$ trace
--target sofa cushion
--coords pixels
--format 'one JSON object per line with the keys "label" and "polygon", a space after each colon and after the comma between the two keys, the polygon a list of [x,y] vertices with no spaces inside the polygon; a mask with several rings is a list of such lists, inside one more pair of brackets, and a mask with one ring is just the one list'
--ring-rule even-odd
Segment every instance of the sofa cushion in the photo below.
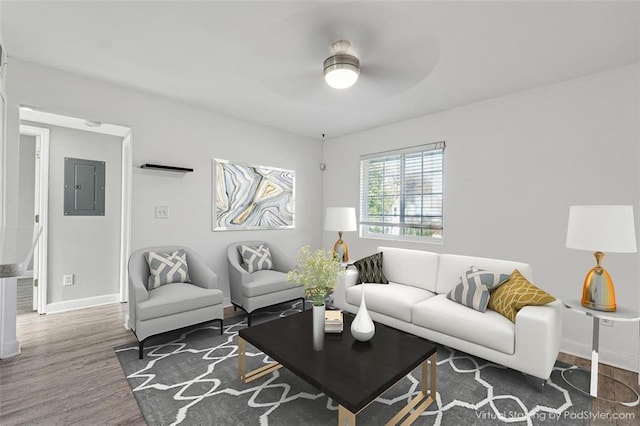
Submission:
{"label": "sofa cushion", "polygon": [[456,302],[481,312],[485,312],[488,305],[490,292],[497,288],[501,284],[509,279],[510,275],[497,273],[480,269],[472,265],[459,279],[457,284],[447,295],[448,298]]}
{"label": "sofa cushion", "polygon": [[[386,277],[389,281],[421,288],[432,292],[436,292],[436,282],[439,260],[439,254],[431,252],[416,250],[387,247],[379,247],[378,250],[384,253],[384,262],[383,269]],[[464,270],[456,276],[460,277]],[[468,263],[467,267],[473,263]]]}
{"label": "sofa cushion", "polygon": [[357,283],[373,283],[388,284],[388,281],[383,272],[383,253],[380,252],[373,255],[366,257],[355,262],[353,264],[358,271],[358,279]]}
{"label": "sofa cushion", "polygon": [[525,263],[503,260],[466,256],[447,254],[441,254],[438,267],[436,291],[439,294],[446,294],[458,283],[458,279],[464,274],[471,264],[481,269],[504,274],[510,275],[514,269],[519,269],[528,279],[533,280],[531,266]]}
{"label": "sofa cushion", "polygon": [[489,308],[504,316],[515,323],[517,312],[525,306],[534,305],[543,305],[555,301],[555,298],[532,284],[516,269],[511,275],[509,280],[492,293],[489,302]]}
{"label": "sofa cushion", "polygon": [[299,285],[288,283],[287,280],[287,275],[286,273],[273,270],[262,270],[251,273],[251,281],[242,284],[243,295],[247,297],[253,297],[276,292],[296,287]]}
{"label": "sofa cushion", "polygon": [[[468,308],[449,299],[443,294],[428,299],[413,306],[412,311],[412,324],[423,327],[449,335],[508,354],[513,354],[515,349],[515,325],[505,317],[491,310],[481,312]],[[367,307],[370,301],[367,297]]]}
{"label": "sofa cushion", "polygon": [[252,273],[261,270],[269,270],[273,268],[273,262],[269,247],[265,244],[261,244],[257,246],[250,246],[242,245],[238,248],[243,260],[243,267],[250,273]]}
{"label": "sofa cushion", "polygon": [[187,255],[185,249],[181,249],[170,253],[149,252],[145,253],[145,257],[148,263],[150,273],[147,286],[148,291],[169,283],[180,283],[191,282],[188,273]]}
{"label": "sofa cushion", "polygon": [[139,320],[147,320],[193,310],[209,306],[217,305],[223,303],[223,295],[222,291],[215,289],[206,289],[194,284],[186,283],[171,283],[149,291],[149,299],[137,304],[136,309],[136,318]]}
{"label": "sofa cushion", "polygon": [[410,286],[390,282],[386,285],[378,284],[365,284],[349,287],[346,292],[346,301],[350,304],[359,306],[361,302],[362,292],[364,288],[367,308],[370,312],[374,312],[382,314],[407,322],[411,322],[411,308],[414,304],[425,300],[434,296],[434,293],[425,290]]}

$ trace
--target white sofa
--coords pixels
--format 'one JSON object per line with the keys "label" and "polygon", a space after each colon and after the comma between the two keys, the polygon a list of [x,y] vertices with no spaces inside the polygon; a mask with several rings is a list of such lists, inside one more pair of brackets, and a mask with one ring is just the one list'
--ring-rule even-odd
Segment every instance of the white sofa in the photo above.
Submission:
{"label": "white sofa", "polygon": [[361,293],[364,288],[367,308],[373,320],[516,370],[546,381],[550,376],[559,351],[561,334],[562,306],[559,300],[544,306],[526,306],[517,313],[515,324],[505,317],[489,309],[483,313],[457,303],[447,298],[447,294],[458,282],[460,278],[471,265],[490,271],[509,274],[516,268],[530,281],[535,284],[530,265],[518,262],[387,247],[379,247],[378,251],[383,252],[383,271],[390,284],[368,284],[356,285],[358,274],[355,268],[349,268],[346,274],[340,277],[334,292],[334,306],[355,314],[360,306]]}

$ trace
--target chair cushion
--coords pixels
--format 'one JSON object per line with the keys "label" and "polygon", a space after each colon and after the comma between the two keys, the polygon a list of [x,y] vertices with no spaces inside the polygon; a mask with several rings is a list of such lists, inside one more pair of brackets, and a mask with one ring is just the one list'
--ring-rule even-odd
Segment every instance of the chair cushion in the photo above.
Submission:
{"label": "chair cushion", "polygon": [[490,292],[509,279],[509,275],[505,274],[496,273],[479,269],[472,265],[459,279],[458,283],[447,295],[448,298],[456,302],[481,312],[485,312],[488,305]]}
{"label": "chair cushion", "polygon": [[217,289],[206,289],[190,283],[171,283],[149,291],[149,299],[139,303],[136,308],[136,315],[138,320],[146,320],[157,318],[210,306],[222,304],[223,300],[223,292]]}
{"label": "chair cushion", "polygon": [[496,350],[508,354],[513,354],[515,349],[515,325],[505,317],[491,310],[481,312],[468,308],[449,299],[445,295],[441,294],[414,305],[412,311],[413,324]]}
{"label": "chair cushion", "polygon": [[365,284],[349,287],[346,292],[346,301],[350,304],[359,306],[361,302],[362,289],[364,288],[367,308],[371,312],[375,312],[407,322],[411,322],[412,307],[415,303],[423,301],[434,296],[434,293],[415,287],[390,282],[386,285],[382,284]]}
{"label": "chair cushion", "polygon": [[492,293],[489,302],[489,308],[504,316],[515,323],[518,311],[524,307],[530,305],[543,305],[555,301],[555,298],[532,284],[516,269],[511,275],[509,280]]}
{"label": "chair cushion", "polygon": [[240,245],[239,250],[243,260],[243,267],[250,273],[262,270],[269,270],[273,268],[273,263],[271,253],[267,244],[261,244],[254,247],[252,246]]}
{"label": "chair cushion", "polygon": [[288,283],[286,273],[273,270],[262,270],[251,273],[251,281],[247,282],[242,285],[243,295],[246,297],[253,297],[289,289],[299,286],[299,285]]}
{"label": "chair cushion", "polygon": [[149,266],[150,274],[147,287],[149,291],[169,283],[186,282],[191,282],[188,273],[187,255],[185,249],[181,249],[170,253],[148,252],[144,254]]}
{"label": "chair cushion", "polygon": [[355,262],[352,264],[357,268],[359,274],[357,283],[376,283],[387,284],[388,281],[383,272],[383,253],[380,252],[373,255],[366,257]]}

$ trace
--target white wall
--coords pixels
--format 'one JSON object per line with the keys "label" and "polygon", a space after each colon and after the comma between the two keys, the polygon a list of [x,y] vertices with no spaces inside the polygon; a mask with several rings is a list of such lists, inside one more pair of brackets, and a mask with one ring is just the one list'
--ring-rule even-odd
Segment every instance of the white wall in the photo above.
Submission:
{"label": "white wall", "polygon": [[[444,140],[447,145],[445,152],[444,245],[393,242],[358,238],[356,233],[345,233],[353,259],[374,253],[378,245],[392,245],[432,251],[519,260],[532,264],[537,285],[561,299],[580,298],[584,275],[594,263],[591,253],[564,248],[569,206],[576,204],[632,204],[638,214],[639,184],[639,100],[638,65],[633,65],[418,118],[325,142],[323,154],[327,167],[323,183],[324,206],[359,206],[359,155]],[[638,324],[616,323],[613,328],[601,327],[602,361],[638,370]],[[615,280],[618,304],[636,309],[640,309],[638,255],[610,253],[603,262]],[[563,350],[589,357],[591,341],[591,320],[565,310],[563,333]],[[324,232],[323,245],[329,247],[336,235]]]}
{"label": "white wall", "polygon": [[[18,213],[18,228],[27,229],[34,227],[34,210],[35,188],[35,163],[36,141],[35,136],[25,135],[20,135],[19,162],[19,175],[18,180],[19,190]],[[28,269],[32,270],[33,258],[30,262]],[[24,243],[30,245],[30,241]]]}
{"label": "white wall", "polygon": [[[272,242],[293,255],[305,243],[319,248],[321,240],[321,205],[322,181],[320,169],[321,142],[256,124],[221,116],[209,111],[138,91],[13,59],[8,70],[8,141],[7,145],[9,186],[7,193],[9,208],[18,198],[17,185],[11,185],[11,176],[17,176],[18,134],[18,105],[23,104],[70,116],[129,126],[133,131],[133,151],[132,250],[156,244],[185,244],[197,250],[218,275],[225,294],[229,295],[226,253],[227,245],[238,240],[263,239]],[[212,185],[212,158],[221,158],[239,162],[279,167],[296,170],[296,229],[290,230],[212,232],[211,221]],[[183,174],[142,170],[139,165],[147,162],[192,167],[196,172]],[[169,205],[170,218],[154,219],[155,205]],[[15,221],[17,211],[8,211],[8,219]]]}

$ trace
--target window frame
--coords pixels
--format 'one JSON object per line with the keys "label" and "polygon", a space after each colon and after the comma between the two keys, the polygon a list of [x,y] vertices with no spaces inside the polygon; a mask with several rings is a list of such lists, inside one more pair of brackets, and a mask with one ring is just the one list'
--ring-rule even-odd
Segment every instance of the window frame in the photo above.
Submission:
{"label": "window frame", "polygon": [[[443,244],[445,223],[444,218],[444,167],[444,153],[446,145],[444,141],[364,155],[360,159],[360,205],[359,234],[361,238],[404,241],[419,242],[433,244]],[[383,212],[381,222],[370,220],[369,201],[371,200],[369,166],[376,161],[384,163],[383,168],[393,161],[398,161],[399,199],[399,211],[397,224],[385,221]],[[412,193],[406,186],[408,172],[405,168],[407,164],[406,157],[419,153],[422,164],[420,175],[423,183],[425,175],[439,172],[441,192],[425,192],[422,187],[419,193]],[[422,204],[419,218],[423,221],[430,218],[439,218],[441,226],[418,224],[407,222],[407,218],[416,217],[406,215],[406,208],[407,197],[420,195]],[[424,203],[425,195],[431,195],[440,196],[439,215],[426,215]],[[441,154],[440,167],[424,169],[425,153],[431,153],[438,150]],[[439,231],[440,236],[421,236],[404,234],[406,229],[429,229]],[[372,232],[368,229],[372,226],[384,227],[381,233]],[[397,229],[397,234],[390,232],[384,228]],[[384,209],[384,189],[382,195],[383,211]],[[385,184],[383,176],[382,187]]]}

